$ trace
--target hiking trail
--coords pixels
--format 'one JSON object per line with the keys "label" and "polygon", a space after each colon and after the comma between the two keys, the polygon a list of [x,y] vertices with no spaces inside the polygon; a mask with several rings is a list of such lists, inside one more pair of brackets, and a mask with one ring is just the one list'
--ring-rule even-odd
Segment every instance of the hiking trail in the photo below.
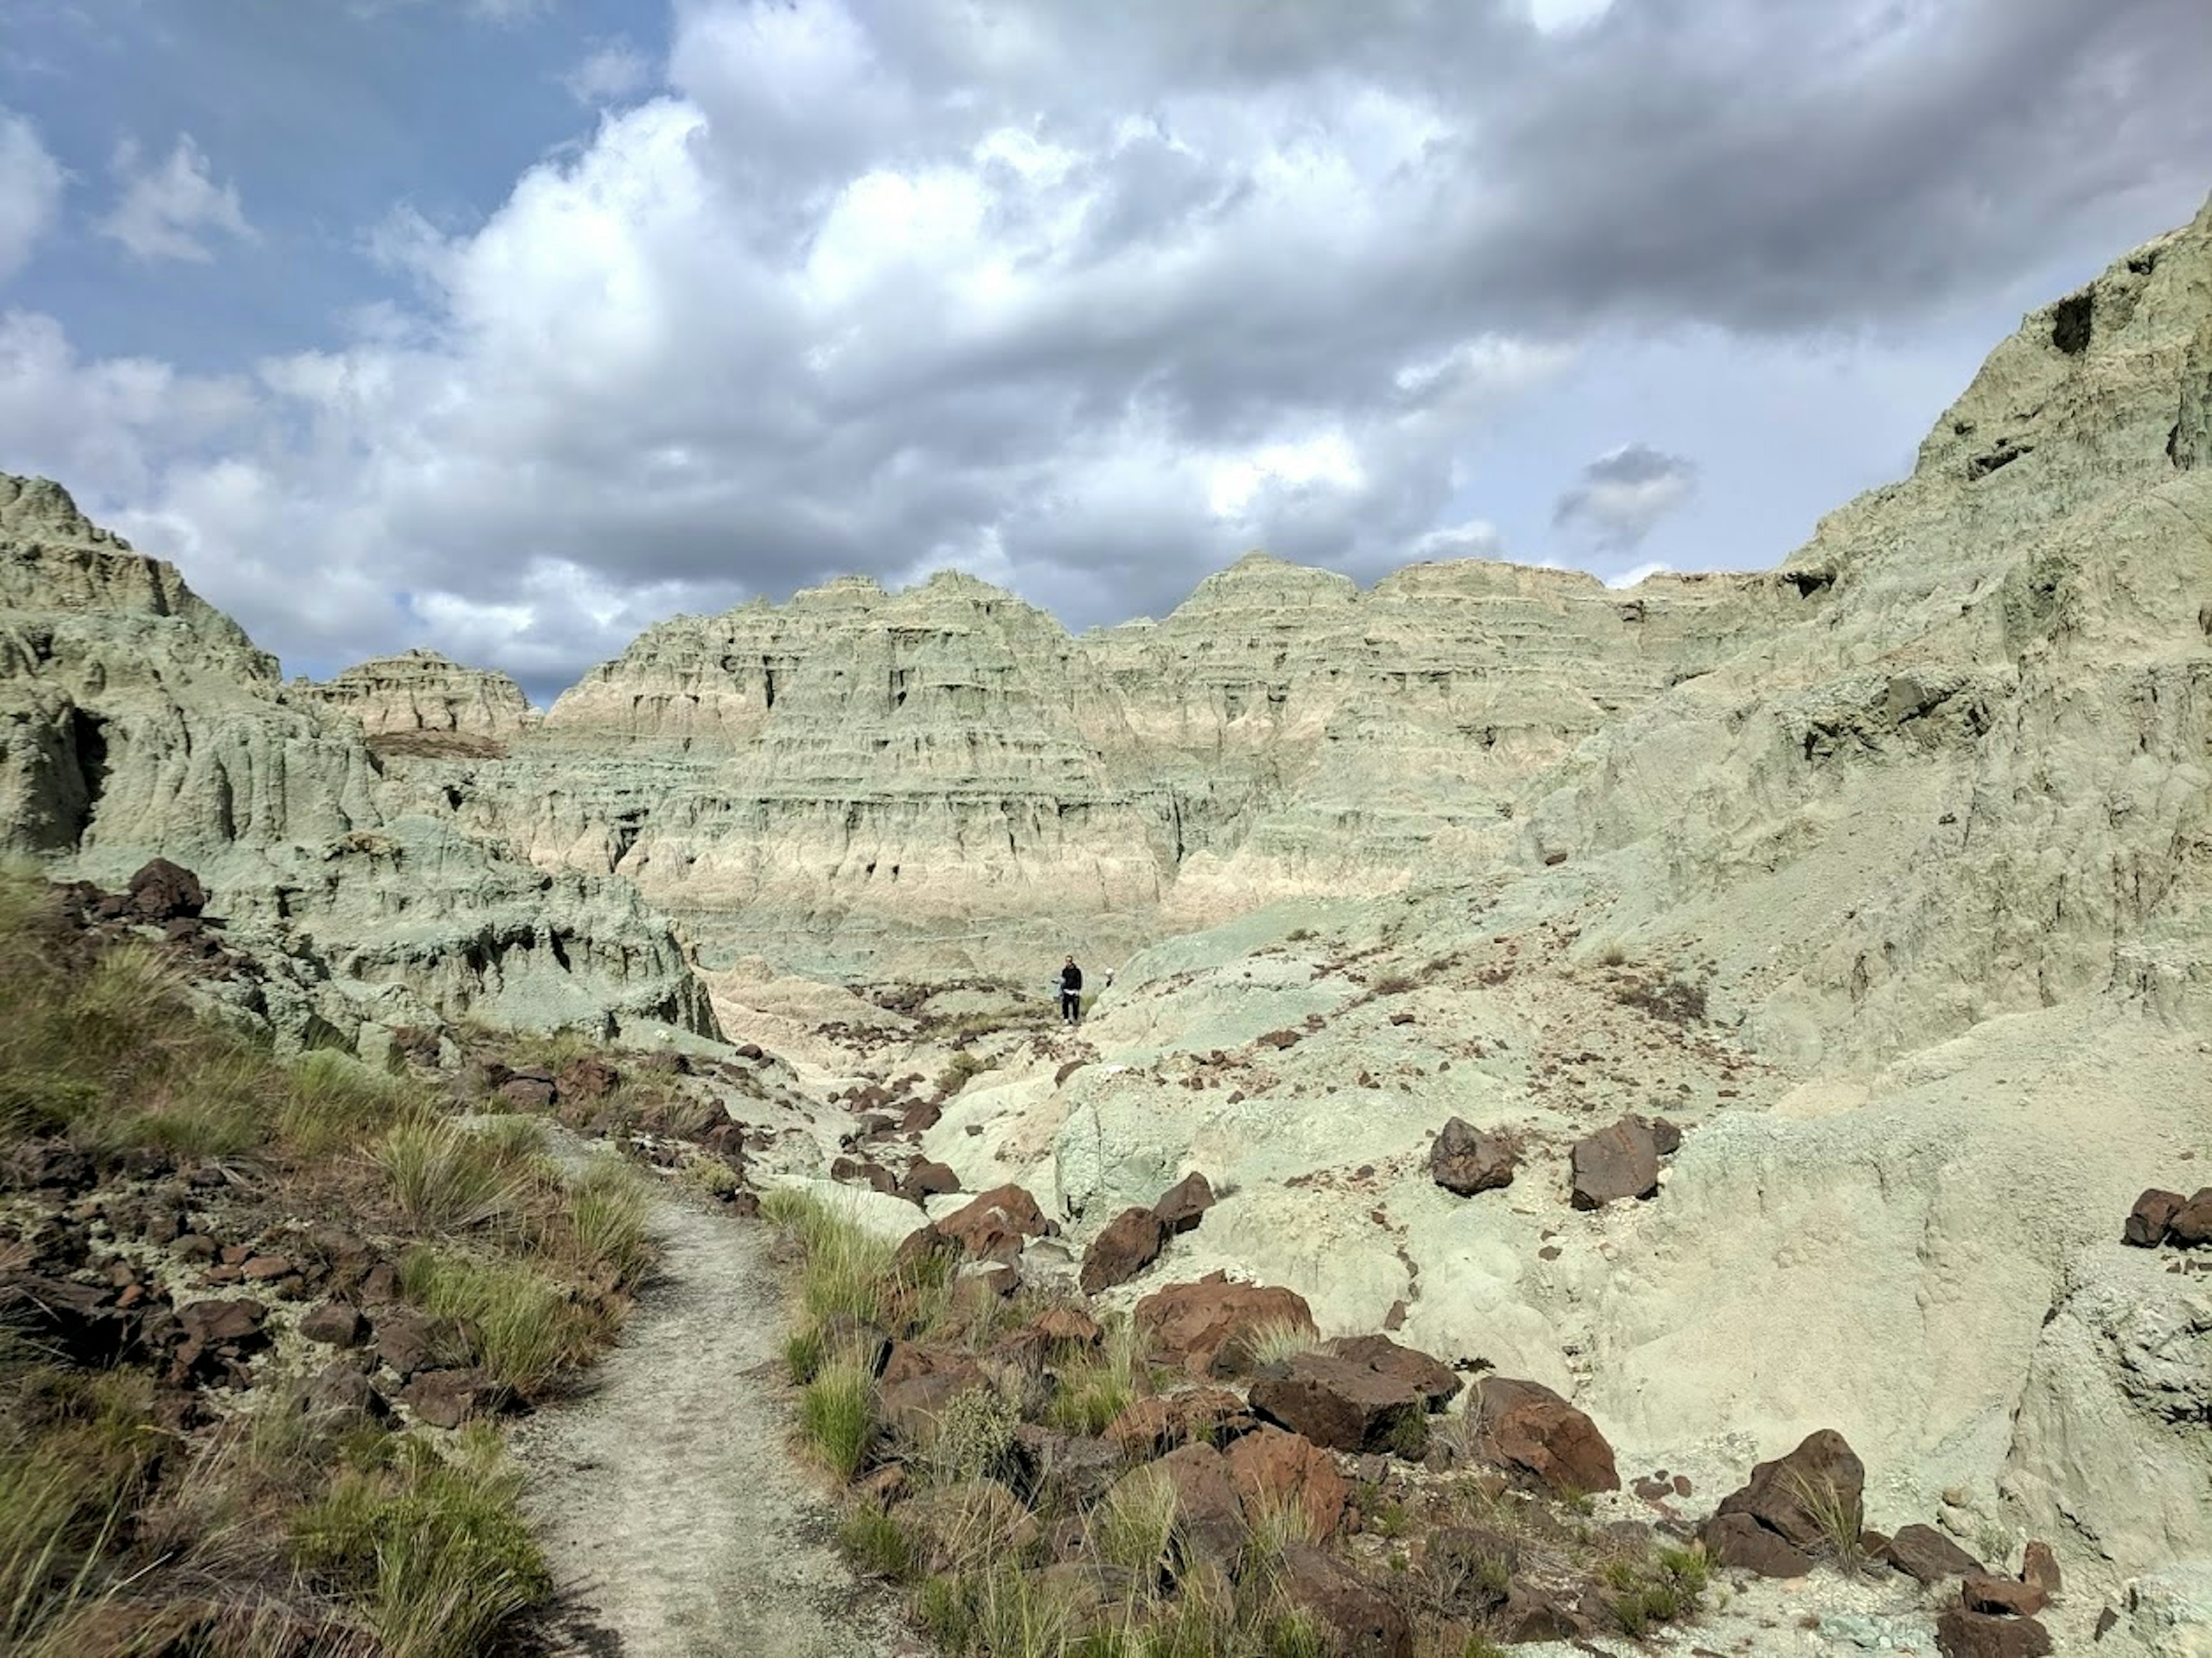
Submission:
{"label": "hiking trail", "polygon": [[620,1340],[591,1370],[589,1393],[520,1424],[512,1441],[528,1476],[523,1503],[544,1546],[562,1598],[544,1634],[549,1650],[565,1658],[888,1658],[917,1650],[837,1553],[830,1505],[793,1460],[778,1370],[784,1326],[781,1291],[767,1256],[765,1230],[663,1193],[656,1202],[653,1227],[665,1259],[639,1297]]}

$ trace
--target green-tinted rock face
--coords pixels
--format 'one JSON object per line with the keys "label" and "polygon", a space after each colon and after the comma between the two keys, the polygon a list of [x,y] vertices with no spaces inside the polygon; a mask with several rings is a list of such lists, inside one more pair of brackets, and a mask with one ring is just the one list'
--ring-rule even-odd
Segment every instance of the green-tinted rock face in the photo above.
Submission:
{"label": "green-tinted rock face", "polygon": [[639,1021],[711,1032],[713,1013],[665,923],[646,910],[627,884],[535,868],[496,841],[466,835],[449,818],[421,814],[387,785],[356,720],[282,687],[276,662],[185,586],[175,571],[88,523],[63,489],[43,481],[0,477],[0,848],[55,859],[64,872],[115,884],[157,853],[195,869],[210,888],[215,909],[298,976],[268,987],[266,1011],[283,1036],[318,1020],[347,1035],[361,1025],[466,1013],[500,1024],[604,1028]]}

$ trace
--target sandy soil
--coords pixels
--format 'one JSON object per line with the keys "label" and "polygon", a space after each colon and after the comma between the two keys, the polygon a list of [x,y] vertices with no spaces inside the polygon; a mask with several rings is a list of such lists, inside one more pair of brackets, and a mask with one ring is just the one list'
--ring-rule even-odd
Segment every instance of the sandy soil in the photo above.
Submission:
{"label": "sandy soil", "polygon": [[788,1417],[774,1371],[785,1321],[761,1230],[670,1197],[662,1203],[655,1224],[666,1254],[661,1272],[641,1298],[622,1343],[595,1368],[591,1394],[523,1424],[514,1442],[530,1475],[525,1503],[545,1544],[565,1600],[549,1642],[552,1653],[626,1658],[883,1658],[915,1650],[836,1553],[826,1503],[791,1457]]}

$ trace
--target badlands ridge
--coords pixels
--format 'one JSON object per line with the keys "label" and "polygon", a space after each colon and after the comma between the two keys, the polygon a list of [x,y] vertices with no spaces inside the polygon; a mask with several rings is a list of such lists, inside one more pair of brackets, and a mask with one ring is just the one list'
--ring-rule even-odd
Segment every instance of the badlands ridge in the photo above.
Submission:
{"label": "badlands ridge", "polygon": [[[1474,562],[1411,567],[1371,588],[1255,556],[1208,580],[1170,616],[1085,635],[963,575],[889,594],[862,579],[655,627],[538,714],[510,681],[419,652],[294,683],[164,565],[88,523],[55,483],[0,477],[0,834],[8,849],[110,886],[157,854],[196,870],[231,929],[281,969],[232,993],[289,1042],[337,1043],[381,1061],[398,1029],[454,1017],[665,1043],[758,1042],[830,1093],[967,1059],[940,1118],[895,1150],[950,1165],[969,1193],[1018,1181],[1082,1242],[1197,1169],[1227,1194],[1134,1294],[1220,1266],[1304,1294],[1324,1333],[1376,1330],[1568,1394],[1635,1467],[1686,1471],[1714,1495],[1816,1428],[1838,1428],[1868,1464],[1870,1525],[1940,1516],[1957,1536],[2051,1537],[2085,1583],[2212,1570],[2212,1288],[2175,1253],[2124,1248],[2119,1224],[2143,1188],[2203,1186],[2212,1137],[2212,209],[2023,322],[1927,437],[1912,476],[1844,506],[1771,573],[1656,577],[1620,592],[1576,574]],[[1632,1110],[1682,1127],[1659,1195],[1585,1212],[1567,1205],[1569,1144]],[[1009,1014],[1069,948],[1119,975],[1078,1036],[1042,1035]],[[1455,1115],[1521,1148],[1514,1183],[1466,1199],[1430,1178],[1429,1145]],[[867,1191],[851,1200],[889,1228],[914,1224],[910,1203]],[[791,1180],[820,1177],[834,1145],[782,1151]]]}

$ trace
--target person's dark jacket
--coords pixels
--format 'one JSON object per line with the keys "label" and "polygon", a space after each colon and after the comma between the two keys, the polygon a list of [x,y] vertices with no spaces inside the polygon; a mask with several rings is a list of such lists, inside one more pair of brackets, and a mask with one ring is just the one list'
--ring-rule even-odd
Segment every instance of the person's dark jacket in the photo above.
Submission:
{"label": "person's dark jacket", "polygon": [[1079,968],[1070,963],[1062,969],[1060,977],[1060,988],[1063,994],[1079,993],[1083,987],[1083,975]]}

